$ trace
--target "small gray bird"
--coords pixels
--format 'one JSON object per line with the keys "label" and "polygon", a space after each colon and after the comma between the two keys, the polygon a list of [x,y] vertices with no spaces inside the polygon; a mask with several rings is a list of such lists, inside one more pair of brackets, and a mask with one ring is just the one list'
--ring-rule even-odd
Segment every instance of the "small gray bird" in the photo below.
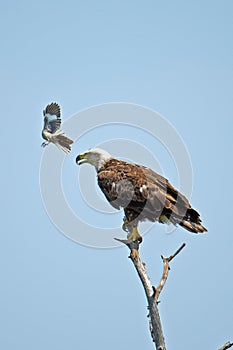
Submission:
{"label": "small gray bird", "polygon": [[57,147],[67,153],[71,151],[71,144],[74,142],[69,138],[68,138],[60,128],[61,124],[61,117],[60,106],[55,102],[52,103],[46,106],[45,110],[43,111],[44,119],[44,127],[42,131],[42,137],[48,142],[43,142],[41,146],[43,147],[47,146],[50,142],[54,143]]}

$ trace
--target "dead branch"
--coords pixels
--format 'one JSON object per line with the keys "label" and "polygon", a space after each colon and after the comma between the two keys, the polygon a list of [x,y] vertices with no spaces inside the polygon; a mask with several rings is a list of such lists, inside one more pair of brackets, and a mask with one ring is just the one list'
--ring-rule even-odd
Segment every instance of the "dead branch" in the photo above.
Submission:
{"label": "dead branch", "polygon": [[233,345],[233,343],[229,341],[225,343],[219,350],[225,350],[231,348]]}
{"label": "dead branch", "polygon": [[184,248],[185,244],[184,244],[172,255],[168,258],[162,257],[164,263],[164,267],[163,274],[161,278],[160,282],[157,288],[152,285],[146,271],[145,264],[140,258],[139,253],[139,242],[132,241],[128,240],[124,240],[116,239],[122,243],[126,244],[130,250],[130,255],[129,257],[132,261],[135,267],[144,289],[148,303],[149,316],[149,323],[151,335],[154,343],[157,350],[166,350],[165,342],[159,313],[158,308],[158,297],[162,290],[167,279],[169,270],[169,262]]}
{"label": "dead branch", "polygon": [[183,243],[181,247],[172,255],[167,258],[163,256],[161,256],[162,259],[164,264],[163,273],[159,284],[157,288],[155,288],[154,298],[157,300],[155,301],[157,301],[160,294],[165,284],[168,277],[168,274],[170,269],[169,262],[177,255],[178,255],[185,246],[187,244]]}

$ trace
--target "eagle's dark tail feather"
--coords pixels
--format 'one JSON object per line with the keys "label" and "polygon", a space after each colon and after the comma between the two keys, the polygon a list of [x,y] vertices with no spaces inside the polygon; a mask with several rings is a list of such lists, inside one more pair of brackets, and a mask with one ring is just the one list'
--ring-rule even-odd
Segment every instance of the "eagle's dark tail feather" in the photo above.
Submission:
{"label": "eagle's dark tail feather", "polygon": [[200,217],[198,213],[198,212],[191,208],[189,209],[188,209],[185,216],[179,224],[179,225],[183,227],[187,230],[194,233],[205,232],[207,232],[207,229],[203,226],[202,226]]}
{"label": "eagle's dark tail feather", "polygon": [[56,145],[66,153],[70,152],[71,150],[71,144],[74,142],[63,133],[59,133],[61,134],[56,135]]}

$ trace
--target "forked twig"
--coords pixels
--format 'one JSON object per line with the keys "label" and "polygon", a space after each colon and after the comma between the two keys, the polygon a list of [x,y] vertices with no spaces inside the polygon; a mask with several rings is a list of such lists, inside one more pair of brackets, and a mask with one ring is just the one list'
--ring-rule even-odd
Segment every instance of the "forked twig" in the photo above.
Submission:
{"label": "forked twig", "polygon": [[158,287],[156,288],[151,285],[150,279],[146,272],[145,263],[140,259],[139,252],[139,243],[128,240],[115,239],[125,244],[130,248],[130,255],[129,257],[132,261],[134,265],[144,288],[148,303],[150,332],[154,343],[157,350],[166,350],[163,332],[159,313],[158,308],[158,297],[163,288],[168,276],[169,268],[169,262],[184,248],[185,244],[184,244],[172,255],[168,258],[162,257],[164,264],[164,269],[163,274]]}
{"label": "forked twig", "polygon": [[[134,265],[144,288],[148,303],[149,316],[149,326],[152,338],[154,343],[157,350],[166,350],[163,332],[159,313],[158,308],[158,298],[167,280],[170,268],[169,263],[176,256],[182,251],[186,244],[184,242],[180,248],[176,250],[176,252],[167,258],[162,255],[161,257],[163,261],[163,273],[159,284],[157,288],[152,285],[146,271],[145,264],[140,258],[139,253],[139,241],[123,240],[115,238],[116,240],[127,245],[130,250],[130,255],[129,257],[132,261]],[[227,350],[233,346],[232,342],[228,341],[220,348],[217,350]]]}
{"label": "forked twig", "polygon": [[170,268],[169,263],[174,257],[178,255],[185,246],[187,244],[183,243],[179,249],[173,254],[167,258],[162,255],[161,257],[163,261],[164,265],[163,272],[160,282],[157,288],[154,288],[154,297],[156,301],[157,301],[160,294],[165,284],[168,277],[168,275]]}

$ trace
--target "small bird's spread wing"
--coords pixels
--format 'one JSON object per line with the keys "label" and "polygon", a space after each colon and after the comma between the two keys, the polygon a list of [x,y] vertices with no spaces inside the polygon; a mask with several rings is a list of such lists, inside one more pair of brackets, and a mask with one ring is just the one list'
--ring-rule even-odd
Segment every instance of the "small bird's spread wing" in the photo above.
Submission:
{"label": "small bird's spread wing", "polygon": [[74,141],[69,138],[68,138],[60,128],[61,126],[61,115],[60,106],[55,102],[52,103],[46,106],[45,110],[43,111],[44,119],[44,127],[42,131],[42,136],[47,142],[42,143],[43,148],[44,147],[50,142],[54,143],[57,147],[67,153],[71,151],[71,145]]}
{"label": "small bird's spread wing", "polygon": [[52,134],[59,130],[61,125],[61,117],[60,106],[56,103],[52,103],[48,105],[47,105],[44,111],[43,110],[44,118],[44,129],[48,130]]}

